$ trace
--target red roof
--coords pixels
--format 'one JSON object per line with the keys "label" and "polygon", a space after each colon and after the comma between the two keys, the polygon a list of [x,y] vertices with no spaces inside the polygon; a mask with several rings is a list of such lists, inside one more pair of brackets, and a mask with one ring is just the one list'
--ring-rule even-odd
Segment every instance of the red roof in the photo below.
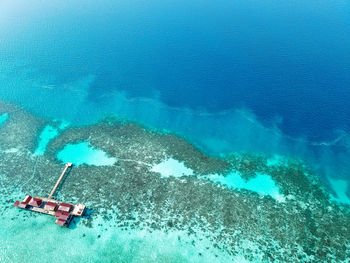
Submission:
{"label": "red roof", "polygon": [[26,208],[27,204],[28,203],[22,202],[20,202],[18,206],[18,207],[22,208]]}
{"label": "red roof", "polygon": [[55,217],[60,217],[62,215],[69,215],[70,213],[65,211],[57,210],[55,213]]}
{"label": "red roof", "polygon": [[73,205],[71,204],[62,202],[58,205],[66,207],[70,207]]}
{"label": "red roof", "polygon": [[57,203],[49,201],[49,202],[46,203],[46,206],[50,206],[55,207],[57,206]]}
{"label": "red roof", "polygon": [[33,198],[31,196],[27,195],[25,199],[24,198],[23,202],[27,203]]}
{"label": "red roof", "polygon": [[32,198],[29,203],[29,205],[38,207],[41,206],[42,202],[42,199],[36,198]]}
{"label": "red roof", "polygon": [[67,212],[70,211],[70,210],[73,205],[69,204],[63,203],[63,206],[61,202],[58,208],[58,210],[65,211]]}
{"label": "red roof", "polygon": [[57,219],[62,220],[66,221],[65,220],[69,217],[69,213],[68,215],[63,215],[63,214]]}
{"label": "red roof", "polygon": [[52,202],[47,202],[45,205],[44,209],[50,210],[54,210],[56,208],[57,204],[58,203]]}
{"label": "red roof", "polygon": [[61,226],[63,226],[63,225],[65,222],[65,220],[58,219],[54,222],[57,224]]}
{"label": "red roof", "polygon": [[61,216],[62,212],[63,211],[57,210],[55,213],[55,217],[57,217]]}

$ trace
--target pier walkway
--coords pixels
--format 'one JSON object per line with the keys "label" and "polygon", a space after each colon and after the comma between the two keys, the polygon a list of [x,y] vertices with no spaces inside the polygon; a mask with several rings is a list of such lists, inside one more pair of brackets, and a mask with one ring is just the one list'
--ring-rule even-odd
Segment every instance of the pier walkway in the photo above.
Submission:
{"label": "pier walkway", "polygon": [[75,204],[75,205],[68,203],[56,201],[52,197],[57,189],[68,169],[72,167],[72,163],[66,163],[65,167],[49,195],[48,198],[38,197],[39,196],[34,197],[27,195],[22,202],[18,201],[15,202],[14,206],[30,211],[34,211],[40,213],[47,214],[56,217],[56,224],[61,226],[68,227],[70,223],[74,216],[81,217],[84,213],[86,206],[82,204]]}
{"label": "pier walkway", "polygon": [[65,167],[56,183],[49,195],[48,197],[49,201],[52,197],[58,186],[60,182],[64,176],[66,172],[68,169],[68,168],[72,167],[72,163],[67,163],[66,162]]}

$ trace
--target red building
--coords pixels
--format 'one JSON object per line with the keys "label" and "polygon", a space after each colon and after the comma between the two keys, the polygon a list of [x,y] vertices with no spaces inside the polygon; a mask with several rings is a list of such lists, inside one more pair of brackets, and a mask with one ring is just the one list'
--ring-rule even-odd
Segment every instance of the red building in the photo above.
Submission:
{"label": "red building", "polygon": [[61,202],[59,205],[58,210],[68,212],[70,211],[73,205],[68,203]]}
{"label": "red building", "polygon": [[71,216],[69,212],[58,210],[57,210],[55,214],[55,217],[58,219],[54,222],[57,224],[61,226],[63,226],[66,222],[68,225],[70,221],[72,216]]}
{"label": "red building", "polygon": [[32,198],[29,202],[28,204],[35,207],[40,207],[42,203],[42,199],[36,198]]}
{"label": "red building", "polygon": [[63,226],[66,221],[67,220],[58,219],[54,222],[60,226]]}
{"label": "red building", "polygon": [[23,201],[25,203],[29,203],[32,198],[32,196],[28,195],[27,195]]}
{"label": "red building", "polygon": [[26,208],[28,204],[24,202],[20,202],[18,205],[18,207],[22,208]]}
{"label": "red building", "polygon": [[45,210],[54,211],[57,206],[57,203],[49,201],[45,204],[44,208]]}

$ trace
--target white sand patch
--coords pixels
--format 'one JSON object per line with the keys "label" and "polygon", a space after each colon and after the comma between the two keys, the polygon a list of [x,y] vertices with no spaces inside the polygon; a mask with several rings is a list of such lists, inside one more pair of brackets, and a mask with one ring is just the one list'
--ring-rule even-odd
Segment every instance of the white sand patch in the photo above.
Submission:
{"label": "white sand patch", "polygon": [[60,131],[65,129],[69,126],[69,122],[68,122],[64,120],[55,119],[54,122],[60,122],[60,123],[57,129],[51,125],[46,125],[39,135],[38,144],[38,145],[34,153],[34,156],[37,156],[44,155],[45,152],[48,144],[52,140],[58,136]]}
{"label": "white sand patch", "polygon": [[0,114],[0,126],[7,121],[8,117],[8,113],[2,113],[4,114]]}
{"label": "white sand patch", "polygon": [[340,179],[336,179],[329,177],[328,178],[329,182],[331,186],[331,187],[336,194],[336,197],[332,196],[332,199],[341,203],[350,205],[350,199],[348,195],[347,196],[348,182],[345,180]]}
{"label": "white sand patch", "polygon": [[83,164],[99,166],[109,166],[114,164],[118,160],[114,157],[107,156],[107,153],[99,149],[94,148],[87,142],[80,142],[82,143],[73,144],[69,143],[57,154],[57,158],[63,162],[63,163],[70,162],[77,166]]}
{"label": "white sand patch", "polygon": [[273,180],[270,175],[265,174],[257,173],[256,177],[249,179],[248,181],[242,178],[240,172],[233,172],[226,176],[214,174],[203,176],[207,179],[212,181],[226,186],[232,189],[243,189],[252,191],[264,196],[269,195],[275,199],[279,202],[285,202],[285,197],[280,192],[278,187]]}
{"label": "white sand patch", "polygon": [[54,138],[58,136],[58,130],[52,126],[51,125],[47,125],[42,131],[39,136],[39,141],[38,146],[35,151],[34,154],[36,156],[42,155],[45,153],[48,143]]}
{"label": "white sand patch", "polygon": [[181,162],[172,158],[170,158],[166,160],[161,162],[162,163],[157,164],[152,167],[151,171],[161,174],[162,177],[167,177],[171,176],[178,177],[185,176],[189,176],[193,175],[193,170],[185,166],[184,162]]}

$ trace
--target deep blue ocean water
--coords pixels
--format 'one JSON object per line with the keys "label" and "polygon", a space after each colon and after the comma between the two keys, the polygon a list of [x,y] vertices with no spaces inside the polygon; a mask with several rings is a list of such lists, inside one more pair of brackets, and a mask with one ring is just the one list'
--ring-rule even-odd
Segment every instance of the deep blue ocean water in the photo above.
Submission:
{"label": "deep blue ocean water", "polygon": [[[50,217],[29,215],[12,207],[11,198],[16,200],[27,194],[25,186],[34,179],[40,180],[47,175],[44,165],[38,162],[52,139],[74,126],[93,124],[105,117],[112,116],[137,123],[162,132],[177,134],[210,155],[225,157],[231,153],[250,153],[267,155],[267,165],[279,167],[289,157],[301,159],[319,176],[337,202],[350,204],[350,2],[345,0],[220,0],[216,1],[202,0],[70,0],[0,0],[0,100],[16,104],[38,117],[48,120],[43,129],[37,133],[37,147],[30,156],[21,147],[9,148],[2,144],[0,151],[3,158],[32,158],[33,168],[23,169],[24,184],[18,185],[8,180],[7,175],[15,176],[11,161],[1,167],[9,172],[0,176],[0,217],[0,262],[38,262],[59,262],[63,255],[68,255],[71,262],[228,262],[246,262],[243,252],[255,262],[263,262],[263,254],[284,256],[290,260],[314,261],[314,253],[326,254],[331,261],[332,253],[346,249],[347,221],[332,222],[339,211],[313,198],[281,194],[279,182],[269,175],[260,173],[248,180],[234,171],[225,176],[218,174],[195,175],[235,191],[242,189],[260,195],[256,205],[246,198],[242,207],[247,215],[248,231],[228,227],[223,222],[219,232],[205,221],[187,220],[191,231],[179,231],[167,224],[166,232],[159,230],[145,231],[142,226],[124,232],[129,221],[119,221],[119,204],[92,214],[92,229],[80,223],[73,229],[58,228]],[[114,165],[117,160],[85,141],[72,141],[57,153],[57,162],[72,162],[76,165]],[[148,168],[163,178],[176,177],[192,176],[194,172],[181,161],[170,158]],[[294,221],[286,238],[280,235],[284,229],[288,232],[289,225],[275,213],[289,206],[293,212],[301,221]],[[228,243],[217,243],[210,235],[228,236],[226,229],[240,242],[229,242],[234,252],[229,255],[223,249]],[[148,203],[139,205],[126,195],[131,205],[145,207],[146,218],[156,218],[158,214],[149,214]],[[176,217],[191,214],[173,211],[165,198],[162,207]],[[224,206],[225,220],[243,210]],[[92,193],[84,193],[84,199],[97,194],[101,198],[110,194],[100,195],[100,187],[97,182]],[[0,127],[10,120],[12,112],[0,114]],[[173,206],[177,209],[188,207],[188,197]],[[205,213],[207,208],[196,197],[195,204]],[[288,239],[298,238],[289,252]],[[153,191],[168,191],[164,183]],[[112,191],[118,191],[111,186],[118,177],[108,180]],[[274,212],[265,213],[266,203]],[[153,198],[152,191],[147,190],[147,197]],[[135,184],[144,184],[135,176]],[[204,196],[211,199],[214,195],[209,192]],[[160,220],[173,224],[164,216]],[[305,248],[299,244],[311,244]],[[134,159],[119,159],[128,162]],[[280,232],[272,233],[275,227]]]}
{"label": "deep blue ocean water", "polygon": [[260,1],[256,0],[214,1],[142,1],[138,0],[124,1],[84,1],[78,0],[70,2],[52,1],[17,1],[1,0],[0,5],[0,98],[17,103],[40,116],[62,118],[78,124],[94,122],[109,113],[182,135],[212,154],[224,154],[238,150],[298,155],[311,161],[316,167],[327,166],[323,172],[331,171],[332,176],[349,177],[349,140],[347,135],[350,131],[350,3],[346,1]]}

